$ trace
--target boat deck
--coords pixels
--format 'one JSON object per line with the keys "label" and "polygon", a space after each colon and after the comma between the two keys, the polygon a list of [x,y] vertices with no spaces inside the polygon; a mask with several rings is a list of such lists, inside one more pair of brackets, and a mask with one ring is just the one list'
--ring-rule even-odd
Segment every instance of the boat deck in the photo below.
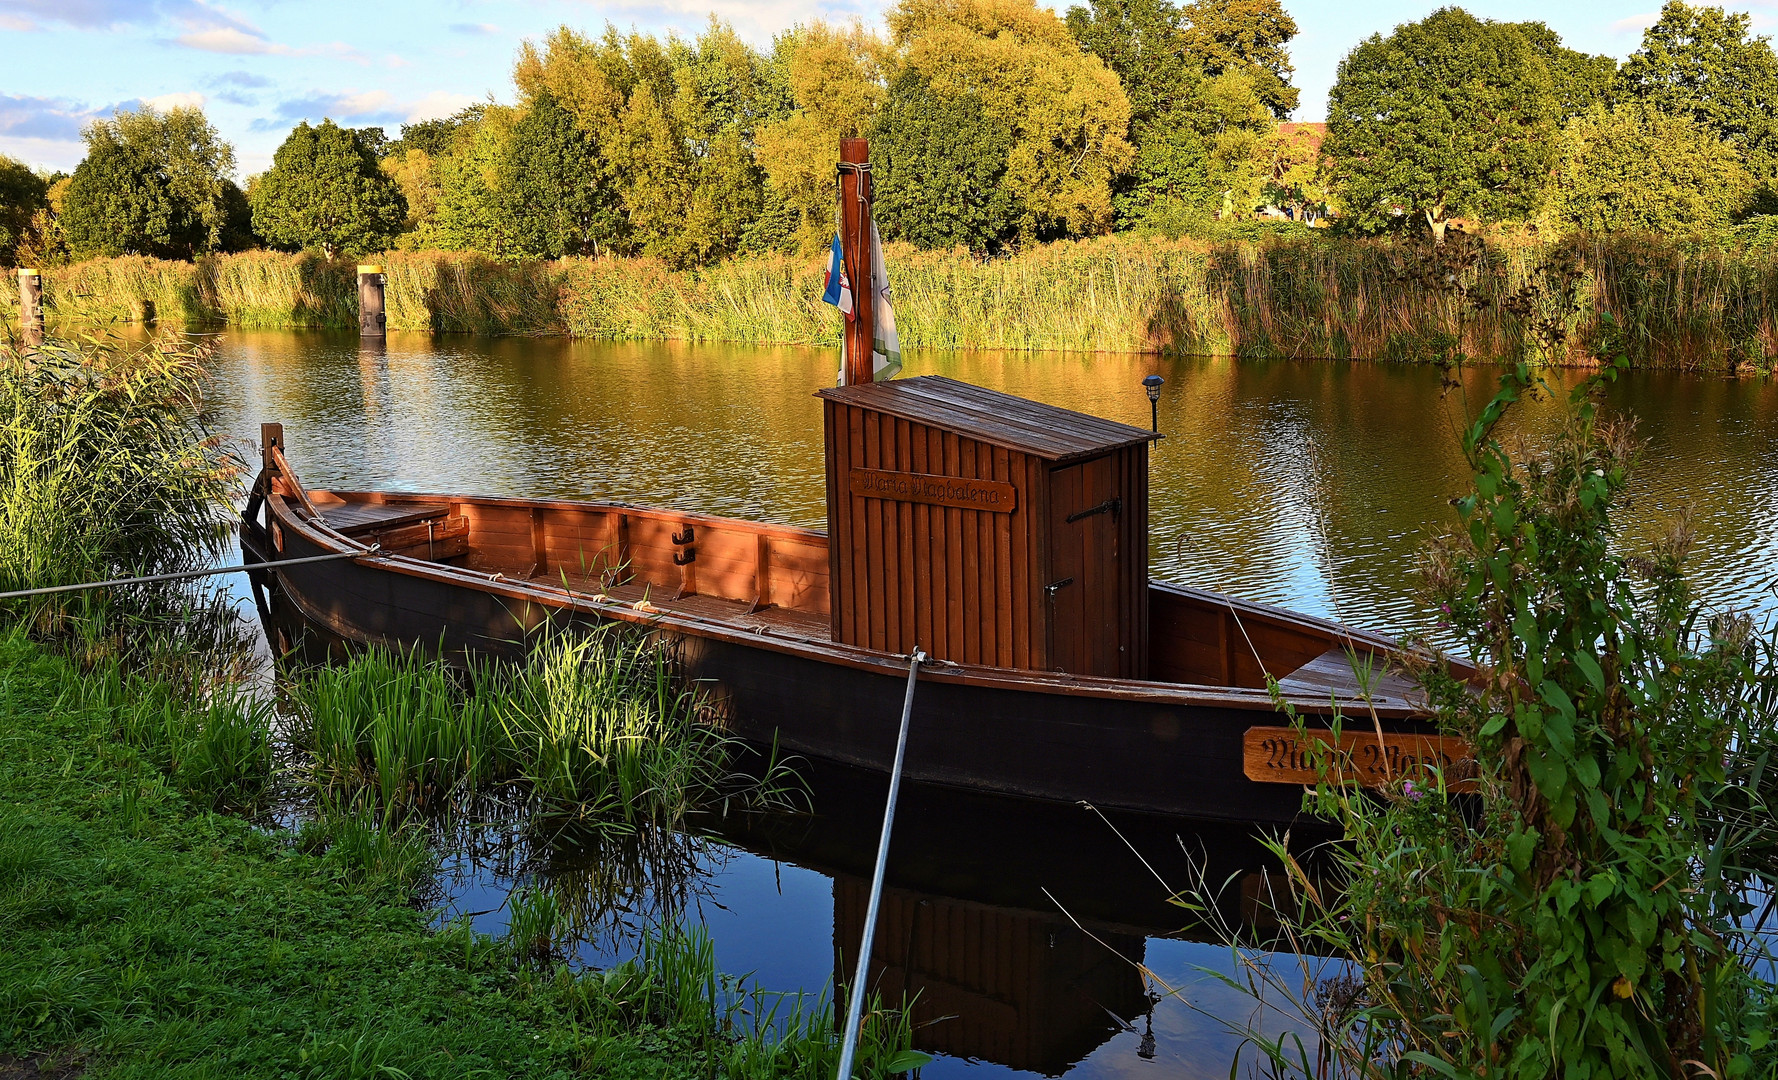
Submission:
{"label": "boat deck", "polygon": [[660,610],[784,636],[817,641],[831,641],[831,624],[825,616],[773,606],[750,612],[748,603],[703,595],[693,595],[675,599],[671,589],[637,583],[602,587],[597,576],[582,577],[556,571],[529,576],[528,580],[591,595],[603,593],[622,603],[634,604],[644,600]]}
{"label": "boat deck", "polygon": [[[675,598],[670,589],[636,583],[602,587],[597,576],[564,575],[560,571],[531,575],[526,579],[591,595],[602,593],[628,605],[645,600],[662,611],[728,624],[749,630],[800,639],[831,642],[831,625],[825,616],[773,606],[750,612],[748,603],[703,595]],[[1323,699],[1333,696],[1348,699],[1361,697],[1361,683],[1345,650],[1335,648],[1279,678],[1279,687],[1288,694]],[[1368,674],[1372,697],[1380,704],[1420,699],[1419,687],[1396,671],[1385,669],[1379,660],[1375,671]],[[1361,671],[1367,658],[1360,656]]]}

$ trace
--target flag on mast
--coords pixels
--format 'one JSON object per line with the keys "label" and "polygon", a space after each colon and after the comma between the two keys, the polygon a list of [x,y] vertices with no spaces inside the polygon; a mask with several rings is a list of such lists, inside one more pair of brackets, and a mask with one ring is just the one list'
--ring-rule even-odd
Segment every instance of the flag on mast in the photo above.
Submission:
{"label": "flag on mast", "polygon": [[[866,298],[874,305],[871,377],[876,381],[894,378],[903,366],[880,235],[873,220],[871,226],[870,245],[871,285]],[[849,322],[856,318],[854,294],[844,268],[841,239],[837,233],[831,245],[831,257],[822,300],[837,307]],[[844,370],[843,356],[845,345],[842,335],[842,374]]]}

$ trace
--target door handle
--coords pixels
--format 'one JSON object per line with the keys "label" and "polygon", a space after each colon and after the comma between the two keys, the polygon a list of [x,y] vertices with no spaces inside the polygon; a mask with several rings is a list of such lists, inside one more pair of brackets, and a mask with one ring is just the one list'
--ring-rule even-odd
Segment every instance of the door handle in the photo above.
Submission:
{"label": "door handle", "polygon": [[1110,513],[1115,521],[1119,518],[1121,507],[1121,498],[1114,496],[1095,506],[1069,515],[1065,519],[1066,523],[1074,523],[1088,517],[1103,513]]}
{"label": "door handle", "polygon": [[1047,598],[1053,600],[1056,595],[1062,588],[1072,584],[1074,580],[1073,576],[1048,584],[1044,588]]}

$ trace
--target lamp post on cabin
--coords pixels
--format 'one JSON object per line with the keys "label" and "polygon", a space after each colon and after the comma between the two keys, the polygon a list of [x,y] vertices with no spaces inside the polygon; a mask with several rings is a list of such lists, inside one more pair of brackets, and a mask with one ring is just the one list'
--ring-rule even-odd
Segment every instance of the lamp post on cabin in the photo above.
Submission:
{"label": "lamp post on cabin", "polygon": [[1158,403],[1163,385],[1166,380],[1157,374],[1150,374],[1143,379],[1143,384],[1146,390],[1147,396],[1151,404],[1151,430],[1158,433]]}

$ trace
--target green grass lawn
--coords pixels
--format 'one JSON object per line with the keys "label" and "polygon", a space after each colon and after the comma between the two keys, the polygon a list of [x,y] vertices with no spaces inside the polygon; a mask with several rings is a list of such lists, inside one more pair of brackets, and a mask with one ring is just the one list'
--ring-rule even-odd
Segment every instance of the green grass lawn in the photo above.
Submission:
{"label": "green grass lawn", "polygon": [[[617,979],[516,962],[504,944],[458,927],[435,933],[400,883],[366,878],[335,857],[303,852],[284,833],[197,805],[119,738],[103,706],[77,706],[71,690],[84,676],[59,657],[14,635],[0,635],[0,1077],[56,1075],[67,1065],[94,1077],[428,1077],[592,1075],[630,1077],[734,1075],[732,1041],[716,1045],[694,1025],[655,1022],[611,998]],[[747,1073],[801,1072],[813,1064],[805,1049],[797,1061],[755,1055]]]}

